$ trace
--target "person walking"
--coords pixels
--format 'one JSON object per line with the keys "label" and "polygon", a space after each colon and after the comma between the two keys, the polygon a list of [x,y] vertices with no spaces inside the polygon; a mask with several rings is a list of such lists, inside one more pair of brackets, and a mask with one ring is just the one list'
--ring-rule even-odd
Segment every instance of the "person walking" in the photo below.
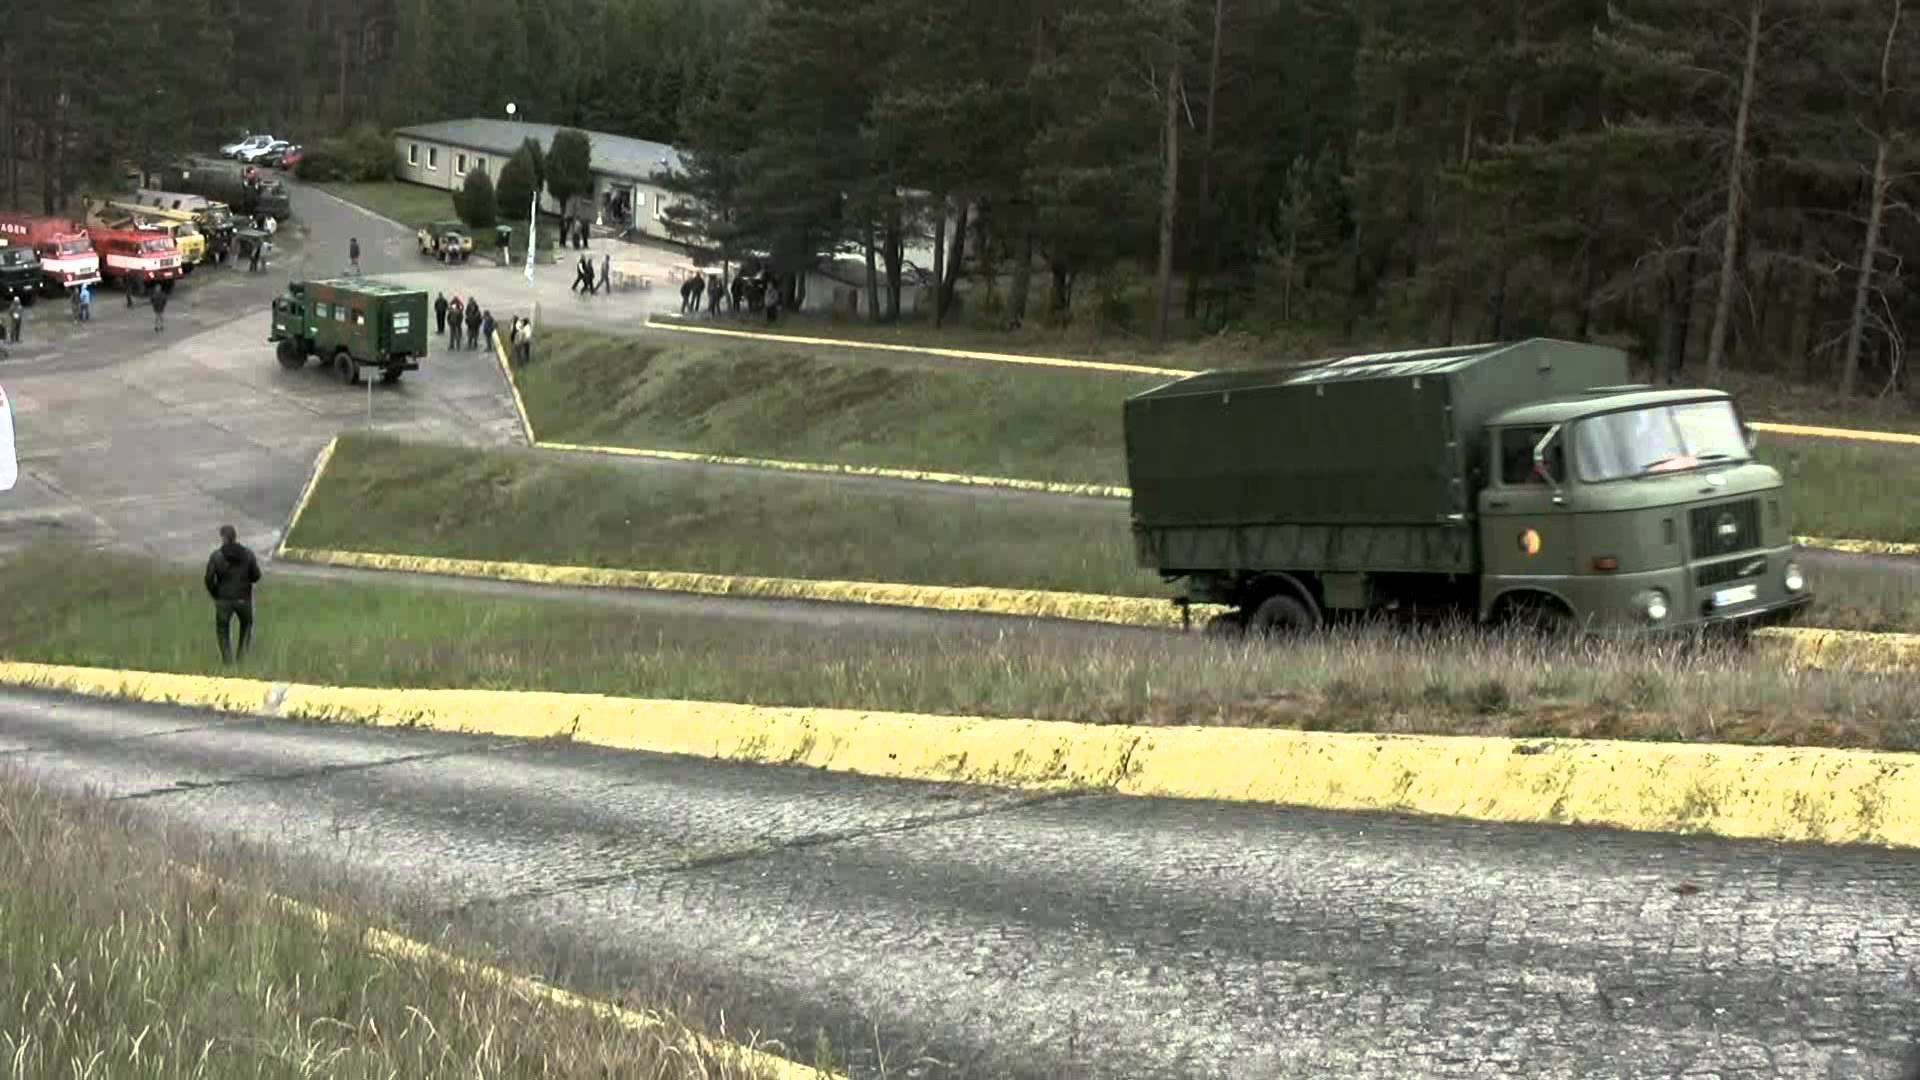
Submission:
{"label": "person walking", "polygon": [[264,242],[264,238],[257,238],[250,244],[249,273],[256,273],[260,271]]}
{"label": "person walking", "polygon": [[465,308],[466,339],[467,349],[479,349],[479,333],[482,321],[482,311],[476,297],[469,295]]}
{"label": "person walking", "polygon": [[12,300],[9,310],[10,338],[12,344],[20,345],[24,319],[24,307],[20,298],[17,294]]}
{"label": "person walking", "polygon": [[150,302],[154,315],[154,329],[156,333],[161,332],[164,326],[164,311],[169,299],[169,295],[166,289],[156,287],[150,290]]}
{"label": "person walking", "polygon": [[456,294],[452,299],[449,306],[447,328],[449,335],[449,349],[458,349],[460,344],[460,329],[464,313],[462,309],[463,305],[460,297]]}
{"label": "person walking", "polygon": [[83,283],[78,290],[80,309],[80,317],[82,322],[90,321],[93,296],[90,283]]}
{"label": "person walking", "polygon": [[446,324],[449,306],[448,301],[444,293],[436,293],[434,308],[436,320],[436,336],[443,335],[446,331]]}
{"label": "person walking", "polygon": [[[223,664],[232,664],[237,657],[243,661],[250,647],[254,628],[253,589],[262,577],[257,558],[251,550],[237,541],[237,533],[232,525],[222,525],[219,530],[222,544],[209,556],[204,577],[204,584],[215,605],[216,635]],[[237,654],[231,639],[231,624],[238,619],[239,633]]]}
{"label": "person walking", "polygon": [[521,366],[531,365],[534,347],[534,323],[530,318],[522,319],[521,336]]}
{"label": "person walking", "polygon": [[598,290],[611,294],[610,273],[610,253],[603,253],[598,284]]}
{"label": "person walking", "polygon": [[489,309],[483,313],[480,329],[485,348],[491,351],[496,348],[498,327],[494,317]]}
{"label": "person walking", "polygon": [[349,257],[349,267],[352,275],[357,276],[361,274],[360,260],[361,250],[358,238],[353,236],[350,240]]}

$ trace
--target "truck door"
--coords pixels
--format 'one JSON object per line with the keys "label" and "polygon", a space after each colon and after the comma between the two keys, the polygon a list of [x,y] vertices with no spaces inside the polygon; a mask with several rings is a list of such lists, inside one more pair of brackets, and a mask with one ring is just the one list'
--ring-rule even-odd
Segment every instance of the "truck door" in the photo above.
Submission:
{"label": "truck door", "polygon": [[[1489,482],[1479,495],[1481,541],[1484,573],[1490,579],[1565,577],[1575,573],[1574,524],[1564,498],[1565,470],[1564,442],[1556,429],[1544,425],[1494,429],[1489,440],[1493,455]],[[1543,449],[1543,468],[1535,468],[1534,452],[1551,433],[1552,438]],[[1557,592],[1548,581],[1537,584]]]}
{"label": "truck door", "polygon": [[365,300],[356,300],[350,310],[347,337],[350,351],[356,359],[365,362],[374,359],[373,341],[367,317],[367,306]]}

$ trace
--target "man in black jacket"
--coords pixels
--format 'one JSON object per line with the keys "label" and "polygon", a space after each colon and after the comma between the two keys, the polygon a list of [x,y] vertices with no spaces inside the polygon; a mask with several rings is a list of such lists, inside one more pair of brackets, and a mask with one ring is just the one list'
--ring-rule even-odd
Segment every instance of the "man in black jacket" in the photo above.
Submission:
{"label": "man in black jacket", "polygon": [[254,584],[261,580],[261,572],[254,552],[238,542],[235,528],[224,524],[219,530],[222,543],[209,558],[205,574],[205,587],[215,603],[216,630],[223,663],[232,664],[235,656],[230,639],[230,624],[237,617],[239,624],[238,656],[243,660],[250,645],[254,622],[252,594]]}

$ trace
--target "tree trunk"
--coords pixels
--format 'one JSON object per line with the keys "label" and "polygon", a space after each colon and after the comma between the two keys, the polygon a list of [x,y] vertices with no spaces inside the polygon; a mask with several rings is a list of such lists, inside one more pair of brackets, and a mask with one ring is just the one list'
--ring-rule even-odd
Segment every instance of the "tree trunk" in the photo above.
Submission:
{"label": "tree trunk", "polygon": [[890,211],[886,227],[884,255],[888,284],[888,297],[887,322],[892,323],[899,321],[901,302],[903,250],[904,238],[900,211],[897,205]]}
{"label": "tree trunk", "polygon": [[1176,55],[1170,63],[1165,95],[1163,142],[1164,155],[1159,230],[1159,243],[1157,273],[1157,298],[1153,326],[1153,340],[1158,343],[1166,341],[1172,294],[1172,260],[1178,192],[1178,167],[1179,163],[1178,118],[1180,90],[1180,66]]}
{"label": "tree trunk", "polygon": [[1885,106],[1890,89],[1890,68],[1892,52],[1902,13],[1903,0],[1894,0],[1890,25],[1883,49],[1879,84],[1880,126],[1876,133],[1876,155],[1869,197],[1869,213],[1858,268],[1851,316],[1842,367],[1841,396],[1851,396],[1854,390],[1871,293],[1883,219],[1889,186],[1890,138],[1884,126],[1887,121]]}
{"label": "tree trunk", "polygon": [[1017,329],[1023,324],[1029,297],[1035,242],[1031,222],[1025,226],[1023,240],[1014,270],[1009,299],[1009,329]]}
{"label": "tree trunk", "polygon": [[1588,339],[1591,329],[1594,301],[1594,262],[1591,242],[1582,248],[1580,298],[1576,318],[1575,339],[1583,341]]}
{"label": "tree trunk", "polygon": [[875,239],[875,229],[872,214],[865,216],[863,237],[865,255],[867,311],[868,321],[877,323],[880,318],[878,272],[876,264]]}
{"label": "tree trunk", "polygon": [[933,281],[935,308],[935,326],[939,325],[943,312],[943,305],[940,298],[944,290],[945,272],[945,256],[947,221],[947,207],[945,197],[939,197],[934,202],[936,216],[933,241]]}
{"label": "tree trunk", "polygon": [[1694,276],[1697,268],[1698,252],[1690,252],[1682,266],[1680,280],[1670,294],[1670,302],[1673,306],[1674,318],[1671,327],[1666,375],[1669,383],[1677,382],[1683,372],[1691,335],[1691,317],[1695,303]]}
{"label": "tree trunk", "polygon": [[1050,310],[1056,315],[1065,315],[1070,312],[1071,302],[1071,277],[1068,265],[1055,261],[1050,264],[1051,281]]}
{"label": "tree trunk", "polygon": [[[1819,279],[1817,274],[1806,265],[1798,269],[1788,333],[1788,372],[1804,379],[1810,375],[1810,363],[1815,303]],[[1804,262],[1811,264],[1817,250],[1812,231],[1802,226],[1801,256]]]}
{"label": "tree trunk", "polygon": [[1717,382],[1725,357],[1727,333],[1733,300],[1737,256],[1743,212],[1746,147],[1757,78],[1757,69],[1765,0],[1750,0],[1745,62],[1735,122],[1734,137],[1729,157],[1724,239],[1717,294],[1708,345],[1706,378],[1710,384]]}
{"label": "tree trunk", "polygon": [[936,299],[936,327],[941,324],[952,308],[955,290],[964,260],[970,205],[963,200],[959,208],[953,233],[952,248],[946,260],[946,276],[940,285]]}
{"label": "tree trunk", "polygon": [[[1215,142],[1216,113],[1220,73],[1220,62],[1225,0],[1215,0],[1205,103],[1206,127],[1203,136],[1198,193],[1193,224],[1199,227],[1207,253],[1206,270],[1210,276],[1217,270],[1217,223],[1212,204],[1211,175]],[[1186,278],[1185,313],[1189,322],[1197,318],[1200,275],[1200,261],[1191,250]]]}

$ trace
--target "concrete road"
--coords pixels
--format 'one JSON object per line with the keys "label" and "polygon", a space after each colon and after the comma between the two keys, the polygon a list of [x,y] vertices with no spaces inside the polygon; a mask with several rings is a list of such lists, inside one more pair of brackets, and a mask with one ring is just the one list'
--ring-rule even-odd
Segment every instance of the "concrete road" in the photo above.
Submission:
{"label": "concrete road", "polygon": [[570,980],[590,991],[670,975],[744,1026],[810,1049],[821,1028],[869,1076],[884,1052],[890,1076],[1145,1077],[1851,1077],[1899,1080],[1919,1074],[1920,859],[1915,855],[1084,796],[1051,798],[480,738],[303,725],[0,694],[0,757],[63,789],[94,788],[166,820],[270,845],[306,861],[338,860],[364,881],[430,893],[449,914],[503,940],[541,940],[525,959],[595,974]]}

